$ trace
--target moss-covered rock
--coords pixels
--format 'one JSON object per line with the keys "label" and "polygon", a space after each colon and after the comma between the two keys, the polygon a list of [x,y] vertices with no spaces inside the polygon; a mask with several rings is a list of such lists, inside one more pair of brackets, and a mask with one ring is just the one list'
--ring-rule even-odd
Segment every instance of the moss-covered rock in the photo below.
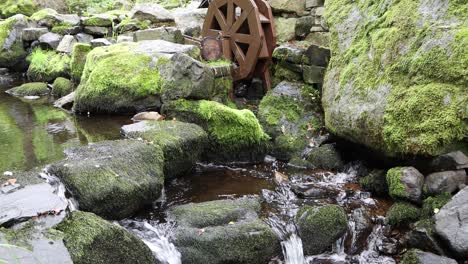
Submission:
{"label": "moss-covered rock", "polygon": [[82,43],[78,43],[74,45],[71,56],[70,65],[70,75],[72,79],[78,83],[80,82],[83,71],[85,66],[86,60],[86,58],[88,54],[92,49],[91,45],[89,44]]}
{"label": "moss-covered rock", "polygon": [[437,255],[429,252],[425,252],[417,249],[411,249],[405,253],[401,259],[401,264],[423,264],[438,263],[451,264],[455,264],[458,262],[453,259]]}
{"label": "moss-covered rock", "polygon": [[397,202],[390,207],[386,214],[386,223],[392,226],[401,226],[406,225],[410,223],[415,222],[420,218],[421,214],[421,210],[417,207],[409,203],[403,202]]}
{"label": "moss-covered rock", "polygon": [[274,256],[279,253],[279,242],[277,237],[270,227],[257,218],[261,208],[260,203],[258,198],[244,198],[246,197],[234,200],[225,200],[213,201],[196,204],[188,204],[175,207],[170,210],[170,216],[177,221],[179,226],[176,231],[176,238],[175,243],[182,255],[182,263],[266,263]]}
{"label": "moss-covered rock", "polygon": [[364,190],[369,191],[380,196],[384,196],[388,194],[388,187],[386,179],[386,172],[383,170],[373,170],[366,176],[359,179],[359,183],[360,183]]}
{"label": "moss-covered rock", "polygon": [[446,204],[449,202],[452,196],[450,193],[445,193],[429,197],[424,200],[423,203],[422,212],[422,216],[430,218],[431,217]]}
{"label": "moss-covered rock", "polygon": [[65,0],[66,4],[68,8],[71,13],[75,13],[81,15],[99,14],[116,9],[123,9],[127,6],[120,4],[123,2],[116,0]]}
{"label": "moss-covered rock", "polygon": [[118,225],[110,223],[94,214],[78,211],[70,213],[65,221],[54,227],[59,231],[63,232],[65,244],[69,251],[74,263],[78,264],[97,263],[129,263],[152,264],[156,261],[150,249],[145,245],[143,241]]}
{"label": "moss-covered rock", "polygon": [[30,17],[31,20],[39,24],[39,25],[43,25],[49,27],[53,27],[56,22],[57,24],[57,20],[56,15],[58,15],[58,13],[56,10],[48,8],[44,8],[32,14]]}
{"label": "moss-covered rock", "polygon": [[49,90],[47,84],[47,83],[38,82],[35,82],[31,83],[26,83],[20,86],[12,88],[6,91],[6,92],[15,96],[42,96],[47,95],[49,94]]}
{"label": "moss-covered rock", "polygon": [[307,158],[307,161],[314,165],[316,167],[321,169],[332,170],[342,170],[345,164],[341,157],[341,155],[333,144],[326,144],[319,147],[312,149]]}
{"label": "moss-covered rock", "polygon": [[310,139],[322,126],[323,121],[321,115],[317,112],[320,108],[319,95],[319,91],[310,86],[298,83],[281,82],[263,98],[259,106],[258,118],[267,133],[276,140],[272,152],[279,159],[289,160],[292,156],[297,155],[308,145]]}
{"label": "moss-covered rock", "polygon": [[331,45],[332,57],[325,81],[323,101],[326,125],[333,133],[382,152],[388,155],[437,155],[457,146],[468,132],[466,105],[468,101],[466,90],[468,83],[467,73],[468,55],[465,47],[468,42],[468,31],[467,16],[468,4],[464,1],[441,1],[436,9],[432,1],[414,0],[397,1],[389,3],[383,0],[373,1],[353,1],[341,0],[326,2],[326,15],[331,34]]}
{"label": "moss-covered rock", "polygon": [[389,195],[394,199],[401,199],[411,201],[417,203],[421,201],[422,193],[422,189],[424,182],[424,177],[418,170],[413,167],[396,167],[387,171],[386,179],[389,191]]}
{"label": "moss-covered rock", "polygon": [[132,215],[146,204],[150,204],[159,197],[164,183],[163,166],[163,154],[160,148],[137,141],[131,140],[106,141],[82,147],[73,148],[66,150],[67,159],[51,166],[50,171],[60,177],[67,188],[79,202],[80,209],[92,212],[109,219],[121,219]]}
{"label": "moss-covered rock", "polygon": [[28,21],[26,17],[21,15],[16,15],[0,22],[0,67],[13,67],[21,63],[27,55],[27,53],[23,47],[21,31],[24,27],[25,29],[28,25]]}
{"label": "moss-covered rock", "polygon": [[176,118],[183,121],[198,124],[208,132],[209,140],[209,149],[206,155],[208,159],[220,161],[262,161],[266,150],[269,137],[263,130],[259,122],[253,113],[248,110],[237,110],[216,102],[203,100],[197,101],[182,100],[168,102],[163,105],[162,112],[170,118]]}
{"label": "moss-covered rock", "polygon": [[197,125],[175,121],[144,121],[122,127],[122,133],[127,137],[136,139],[140,138],[149,142],[161,148],[164,154],[164,174],[166,178],[170,178],[188,173],[195,167],[196,162],[201,161],[201,156],[207,143],[207,134],[202,128]]}
{"label": "moss-covered rock", "polygon": [[314,255],[322,253],[327,250],[331,249],[334,242],[346,233],[347,229],[347,216],[344,210],[339,205],[328,205],[320,207],[303,206],[296,215],[296,222],[298,229],[298,235],[302,238],[304,253],[308,255]]}
{"label": "moss-covered rock", "polygon": [[60,97],[64,96],[72,92],[74,87],[73,83],[68,79],[62,77],[58,77],[54,82],[52,86],[52,90],[51,92],[53,96]]}
{"label": "moss-covered rock", "polygon": [[7,18],[13,16],[17,14],[22,14],[27,16],[31,16],[37,9],[37,6],[36,1],[32,0],[4,0],[0,2],[0,18]]}
{"label": "moss-covered rock", "polygon": [[27,75],[30,80],[35,81],[51,82],[60,77],[67,77],[69,72],[69,68],[70,58],[68,55],[60,54],[54,51],[38,49],[35,49],[28,58],[30,65],[27,72]]}

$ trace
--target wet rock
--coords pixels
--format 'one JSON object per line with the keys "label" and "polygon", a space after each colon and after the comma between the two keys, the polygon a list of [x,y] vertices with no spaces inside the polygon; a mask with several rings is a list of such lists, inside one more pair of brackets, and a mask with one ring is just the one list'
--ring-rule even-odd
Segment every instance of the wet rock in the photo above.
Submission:
{"label": "wet rock", "polygon": [[418,170],[413,167],[397,167],[389,170],[386,177],[390,196],[394,199],[404,199],[413,202],[418,203],[422,202],[421,201],[422,188],[424,183],[424,177]]}
{"label": "wet rock", "polygon": [[122,127],[122,133],[127,137],[135,139],[140,138],[149,142],[161,148],[164,155],[164,173],[166,177],[170,178],[188,173],[195,167],[196,162],[200,161],[207,139],[207,134],[202,128],[194,124],[185,123],[177,121],[143,121],[138,123],[127,125]]}
{"label": "wet rock", "polygon": [[53,212],[57,211],[58,212],[65,210],[69,203],[54,193],[55,189],[47,183],[40,183],[25,186],[22,188],[15,191],[4,194],[0,192],[0,226],[6,224],[11,224],[17,222],[26,220],[44,213]]}
{"label": "wet rock", "polygon": [[256,162],[262,162],[266,152],[267,144],[269,137],[264,132],[261,126],[253,113],[248,110],[237,110],[216,102],[203,100],[197,101],[179,100],[175,101],[165,102],[162,108],[162,113],[169,118],[174,118],[185,122],[196,123],[208,132],[209,143],[204,159],[212,161],[233,161]]}
{"label": "wet rock", "polygon": [[115,17],[111,15],[107,14],[96,14],[89,17],[84,18],[82,19],[82,23],[84,26],[88,26],[107,27],[112,27]]}
{"label": "wet rock", "polygon": [[159,4],[151,3],[146,3],[144,4],[138,4],[131,10],[130,15],[131,19],[136,19],[142,21],[148,20],[154,23],[167,22],[174,22],[174,18],[171,13]]}
{"label": "wet rock", "polygon": [[112,45],[112,41],[111,43],[108,39],[104,38],[97,38],[99,39],[94,39],[90,41],[91,46],[94,48],[99,47],[108,46]]}
{"label": "wet rock", "polygon": [[453,196],[451,201],[441,208],[439,212],[434,216],[435,224],[435,231],[443,240],[447,242],[451,249],[462,258],[468,258],[468,187],[466,187]]}
{"label": "wet rock", "polygon": [[379,251],[380,252],[386,255],[394,255],[398,253],[398,241],[396,240],[397,239],[384,237],[383,239],[379,240],[377,244],[377,248]]}
{"label": "wet rock", "polygon": [[22,30],[28,27],[28,21],[26,17],[22,15],[16,15],[0,22],[0,67],[12,67],[17,66],[27,57],[27,53],[24,49],[22,42]]}
{"label": "wet rock", "polygon": [[40,37],[41,36],[49,32],[47,28],[24,28],[22,31],[22,37],[23,41],[34,41],[39,39]]}
{"label": "wet rock", "polygon": [[42,228],[41,224],[34,221],[30,221],[24,224],[15,226],[10,229],[4,229],[0,228],[0,253],[1,259],[7,263],[35,264],[37,263],[66,264],[74,264],[63,241],[63,234],[56,230]]}
{"label": "wet rock", "polygon": [[270,227],[258,219],[257,215],[260,211],[260,204],[258,198],[242,198],[234,200],[224,200],[178,206],[170,210],[170,213],[177,222],[179,226],[176,231],[176,238],[175,243],[182,255],[182,263],[265,263],[278,253],[279,247],[279,241],[275,234]]}
{"label": "wet rock", "polygon": [[66,149],[67,159],[50,166],[50,172],[61,178],[67,188],[78,202],[81,210],[90,211],[109,219],[120,219],[130,216],[147,204],[151,203],[159,197],[164,182],[163,169],[164,160],[162,151],[159,147],[146,144],[142,142],[130,140],[123,140],[119,141],[106,141],[87,146]]}
{"label": "wet rock", "polygon": [[165,117],[161,115],[157,112],[141,112],[132,117],[132,119],[131,120],[135,122],[146,121],[161,121],[165,119]]}
{"label": "wet rock", "polygon": [[84,32],[93,36],[102,37],[109,36],[111,33],[111,29],[107,27],[90,26],[86,26],[85,28],[84,26]]}
{"label": "wet rock", "polygon": [[329,170],[342,170],[344,167],[344,163],[339,152],[337,151],[336,147],[332,144],[326,144],[314,149],[309,153],[307,160],[308,161],[318,168]]}
{"label": "wet rock", "polygon": [[420,218],[421,212],[419,208],[409,203],[403,202],[398,202],[393,204],[387,212],[385,222],[393,227],[398,226],[402,226],[416,221]]}
{"label": "wet rock", "polygon": [[95,39],[94,38],[93,36],[85,33],[79,33],[75,36],[77,40],[80,43],[90,44],[91,40]]}
{"label": "wet rock", "polygon": [[459,170],[455,171],[448,171],[433,173],[428,175],[425,180],[425,191],[429,194],[441,194],[446,192],[448,193],[452,193],[456,191],[465,187],[467,180],[467,176],[465,170]]}
{"label": "wet rock", "polygon": [[359,179],[359,183],[360,183],[364,190],[372,192],[372,193],[380,196],[384,196],[388,194],[388,187],[386,179],[386,172],[383,170],[372,170],[368,175]]}
{"label": "wet rock", "polygon": [[353,230],[350,231],[352,235],[347,237],[348,238],[345,242],[347,246],[346,249],[347,254],[354,255],[359,253],[363,251],[367,245],[367,240],[374,226],[368,212],[364,208],[360,208],[353,211],[350,219],[353,223],[351,226]]}
{"label": "wet rock", "polygon": [[292,188],[293,192],[301,198],[317,199],[321,199],[325,198],[334,197],[339,194],[339,191],[335,189],[328,189],[323,187],[317,186],[303,186],[305,187],[299,186],[295,186],[295,184]]}
{"label": "wet rock", "polygon": [[72,82],[68,79],[62,77],[58,77],[54,82],[52,86],[52,89],[51,94],[55,97],[61,97],[70,94],[73,90],[74,86]]}
{"label": "wet rock", "polygon": [[275,48],[273,54],[273,58],[280,61],[285,61],[291,63],[298,64],[302,64],[303,60],[304,53],[304,49],[299,48],[288,45],[282,45]]}
{"label": "wet rock", "polygon": [[65,35],[60,42],[56,50],[59,52],[70,54],[72,51],[73,47],[77,41],[76,40],[72,35]]}
{"label": "wet rock", "polygon": [[70,109],[72,106],[74,101],[75,93],[76,92],[73,92],[59,99],[54,102],[54,107],[66,109]]}
{"label": "wet rock", "polygon": [[457,170],[464,169],[468,168],[468,158],[463,152],[459,151],[455,151],[455,152],[448,153],[437,157],[431,162],[431,169],[436,172],[441,171]]}
{"label": "wet rock", "polygon": [[299,235],[302,239],[303,243],[304,253],[308,255],[314,255],[322,253],[330,249],[335,241],[345,234],[347,230],[347,217],[345,211],[340,207],[336,205],[325,205],[327,206],[317,207],[305,206],[301,208],[296,216],[296,221]]}
{"label": "wet rock", "polygon": [[401,264],[411,264],[415,263],[422,264],[457,264],[457,261],[454,260],[446,257],[439,256],[429,252],[426,252],[418,250],[411,250],[406,253],[403,256],[402,261],[401,259]]}
{"label": "wet rock", "polygon": [[60,43],[63,37],[62,35],[57,34],[49,32],[39,37],[39,41],[42,47],[54,49],[56,49]]}
{"label": "wet rock", "polygon": [[49,94],[49,90],[47,84],[47,83],[34,82],[32,83],[27,83],[17,87],[12,88],[6,91],[8,93],[15,96],[22,96],[20,97],[27,96],[43,96]]}
{"label": "wet rock", "polygon": [[118,225],[110,223],[93,214],[79,211],[73,211],[66,220],[55,227],[59,231],[63,232],[64,240],[65,244],[69,251],[74,264],[101,263],[114,263],[131,264],[135,263],[148,264],[152,264],[156,261],[150,249],[144,243],[144,242]]}
{"label": "wet rock", "polygon": [[434,235],[434,223],[432,219],[427,219],[416,222],[413,227],[412,225],[411,231],[407,234],[407,242],[410,247],[434,253],[441,255],[445,254],[443,250],[439,245]]}
{"label": "wet rock", "polygon": [[184,43],[184,39],[182,33],[178,28],[174,27],[158,27],[160,28],[156,28],[141,30],[137,31],[133,34],[135,42],[145,40],[163,40],[171,42],[183,44]]}
{"label": "wet rock", "polygon": [[175,10],[171,10],[174,17],[177,28],[180,28],[184,34],[195,37],[199,36],[201,33],[201,29],[203,25],[207,12],[207,8],[193,8],[187,7],[189,8],[179,8]]}

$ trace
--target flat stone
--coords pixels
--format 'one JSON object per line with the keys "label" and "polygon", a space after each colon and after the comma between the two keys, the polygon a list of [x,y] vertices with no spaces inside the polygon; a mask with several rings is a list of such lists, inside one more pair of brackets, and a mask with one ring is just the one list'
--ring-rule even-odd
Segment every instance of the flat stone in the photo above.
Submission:
{"label": "flat stone", "polygon": [[452,193],[460,188],[464,188],[467,180],[467,175],[465,170],[458,170],[456,171],[448,171],[433,173],[426,176],[425,181],[425,188],[429,194],[440,194],[445,192]]}
{"label": "flat stone", "polygon": [[164,116],[161,115],[157,112],[141,112],[132,117],[132,121],[139,122],[137,121],[150,120],[159,121],[164,119]]}
{"label": "flat stone", "polygon": [[269,3],[274,13],[280,13],[284,12],[289,13],[296,13],[297,15],[301,15],[304,13],[306,6],[306,1],[304,0],[268,0]]}
{"label": "flat stone", "polygon": [[79,16],[75,14],[59,14],[55,15],[55,17],[59,22],[63,24],[67,24],[71,26],[79,26],[81,22],[81,20]]}
{"label": "flat stone", "polygon": [[319,84],[323,83],[325,73],[326,69],[325,67],[313,66],[305,65],[302,67],[303,71],[303,78],[305,83],[312,84]]}
{"label": "flat stone", "polygon": [[79,33],[75,36],[76,38],[79,43],[83,43],[90,44],[91,40],[95,39],[94,38],[93,36],[85,33]]}
{"label": "flat stone", "polygon": [[22,30],[22,37],[23,41],[34,41],[39,39],[39,37],[49,32],[47,28],[43,27],[41,28],[26,28]]}
{"label": "flat stone", "polygon": [[110,35],[111,31],[111,29],[107,27],[88,26],[87,26],[85,27],[84,28],[84,32],[91,35],[96,36],[101,36],[99,37]]}
{"label": "flat stone", "polygon": [[75,93],[76,92],[73,92],[67,95],[62,97],[54,102],[54,107],[61,108],[67,108],[67,109],[72,107],[74,101]]}
{"label": "flat stone", "polygon": [[316,7],[325,5],[324,4],[324,0],[306,0],[305,3],[305,5],[306,9],[310,9]]}
{"label": "flat stone", "polygon": [[330,49],[318,46],[319,45],[310,45],[305,52],[304,59],[304,63],[308,65],[324,67],[327,67],[331,56]]}
{"label": "flat stone", "polygon": [[14,192],[6,194],[0,194],[0,225],[13,222],[22,221],[38,215],[38,213],[42,213],[52,211],[62,211],[66,209],[68,204],[67,202],[54,193],[55,189],[47,183],[41,183],[27,186]]}
{"label": "flat stone", "polygon": [[148,20],[154,23],[165,22],[174,22],[174,17],[170,12],[160,5],[155,3],[145,3],[143,4],[138,4],[131,10],[130,15],[131,19],[136,19],[142,21]]}
{"label": "flat stone", "polygon": [[107,27],[111,27],[115,18],[114,16],[107,14],[97,14],[95,15],[90,16],[92,17],[87,17],[82,19],[82,24],[85,26],[92,26]]}
{"label": "flat stone", "polygon": [[59,52],[68,53],[66,54],[71,54],[74,44],[77,43],[76,39],[71,35],[65,35],[60,42],[56,50]]}
{"label": "flat stone", "polygon": [[108,40],[104,38],[99,38],[97,39],[92,39],[90,43],[93,48],[105,46],[109,46],[113,44]]}
{"label": "flat stone", "polygon": [[134,32],[134,41],[136,42],[144,40],[163,40],[175,43],[180,43],[181,45],[184,41],[184,39],[182,33],[180,30],[174,27],[158,27],[160,28],[155,28],[143,30],[141,30]]}
{"label": "flat stone", "polygon": [[60,43],[61,39],[62,41],[63,36],[61,35],[49,32],[43,35],[39,38],[39,41],[41,45],[45,45],[51,48],[56,49]]}
{"label": "flat stone", "polygon": [[117,37],[117,43],[128,42],[134,42],[134,38],[131,36],[127,36],[121,35]]}

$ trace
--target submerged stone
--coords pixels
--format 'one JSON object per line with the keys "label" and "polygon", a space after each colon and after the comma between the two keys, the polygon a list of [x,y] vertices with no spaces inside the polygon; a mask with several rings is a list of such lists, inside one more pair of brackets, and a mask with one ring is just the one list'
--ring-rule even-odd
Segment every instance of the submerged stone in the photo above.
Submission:
{"label": "submerged stone", "polygon": [[123,140],[119,141],[106,141],[86,146],[66,149],[67,159],[52,165],[49,170],[60,178],[79,204],[79,209],[92,212],[109,219],[120,219],[131,216],[146,204],[150,204],[160,196],[164,181],[163,168],[163,153],[159,147],[132,140]]}
{"label": "submerged stone", "polygon": [[202,154],[207,143],[207,134],[202,128],[194,124],[185,123],[177,121],[144,121],[134,124],[123,126],[121,132],[127,137],[135,139],[141,138],[161,148],[164,154],[164,173],[165,177],[170,178],[188,173],[192,171],[198,161],[200,161]]}
{"label": "submerged stone", "polygon": [[79,211],[74,211],[68,216],[66,220],[55,227],[55,228],[63,233],[63,237],[65,244],[69,251],[74,264],[103,263],[113,263],[132,264],[136,263],[145,264],[152,264],[156,261],[150,249],[145,245],[143,241],[132,234],[119,225],[111,223],[93,214]]}
{"label": "submerged stone", "polygon": [[21,97],[28,96],[43,96],[49,94],[49,90],[47,84],[47,83],[38,82],[35,82],[31,83],[27,83],[17,87],[12,88],[6,91],[6,92],[15,96],[23,96]]}

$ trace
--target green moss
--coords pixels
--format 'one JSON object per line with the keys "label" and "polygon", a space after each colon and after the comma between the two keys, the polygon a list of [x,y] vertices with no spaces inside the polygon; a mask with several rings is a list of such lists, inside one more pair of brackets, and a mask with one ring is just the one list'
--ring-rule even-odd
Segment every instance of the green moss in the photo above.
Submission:
{"label": "green moss", "polygon": [[423,202],[422,213],[423,217],[430,217],[435,214],[434,210],[437,209],[441,209],[445,204],[449,202],[452,196],[450,193],[445,193],[435,196],[426,198]]}
{"label": "green moss", "polygon": [[28,78],[34,81],[41,81],[50,82],[61,76],[67,76],[69,69],[70,57],[66,55],[58,53],[54,51],[48,51],[40,49],[35,49],[28,58],[30,65],[27,72]]}
{"label": "green moss", "polygon": [[220,60],[213,61],[209,61],[205,62],[210,66],[213,67],[230,66],[232,65],[232,62],[228,60],[224,59],[218,59]]}
{"label": "green moss", "polygon": [[289,69],[280,63],[273,65],[272,76],[273,76],[272,83],[274,87],[282,81],[289,81],[293,82],[302,81],[302,74]]}
{"label": "green moss", "polygon": [[122,34],[129,31],[139,30],[143,30],[148,28],[151,26],[151,22],[148,20],[141,21],[141,20],[132,19],[128,17],[125,17],[115,28],[120,33],[118,34]]}
{"label": "green moss", "polygon": [[417,250],[413,249],[408,251],[403,255],[403,256],[401,260],[401,264],[422,264],[420,260],[419,259],[416,254]]}
{"label": "green moss", "polygon": [[31,15],[30,18],[32,20],[38,22],[42,20],[48,20],[55,21],[55,15],[57,15],[59,13],[53,9],[47,8],[46,8],[38,11]]}
{"label": "green moss", "polygon": [[210,136],[219,144],[228,149],[235,149],[239,146],[245,147],[263,143],[270,138],[264,131],[253,113],[248,110],[236,110],[216,102],[203,100],[197,101],[178,100],[171,103],[171,106],[177,111],[188,112],[195,115],[197,119],[201,120],[203,124],[200,124],[208,130]]}
{"label": "green moss", "polygon": [[40,125],[45,125],[52,121],[62,121],[66,120],[67,116],[67,114],[63,111],[58,109],[43,105],[35,105],[34,107],[33,105],[33,110],[36,123]]}
{"label": "green moss", "polygon": [[31,239],[34,233],[35,233],[35,229],[36,225],[34,221],[31,220],[22,225],[23,226],[19,229],[8,229],[1,227],[0,230],[0,234],[3,234],[3,236],[7,243],[16,246],[27,249],[28,250],[32,250]]}
{"label": "green moss", "polygon": [[65,4],[66,3],[70,13],[76,13],[80,15],[86,15],[103,13],[107,11],[114,10],[115,6],[118,1],[116,0],[65,0]]}
{"label": "green moss", "polygon": [[401,226],[406,225],[410,223],[415,222],[420,218],[421,214],[421,210],[414,206],[409,203],[401,202],[397,202],[387,211],[386,218],[386,223],[392,226]]}
{"label": "green moss", "polygon": [[66,35],[70,33],[71,29],[73,29],[73,25],[69,23],[60,23],[58,24],[53,26],[53,28],[51,30],[52,33],[54,33],[62,35]]}
{"label": "green moss", "polygon": [[[334,97],[338,102],[341,94],[350,94],[367,102],[370,94],[379,87],[386,86],[390,89],[384,115],[373,119],[374,115],[362,118],[353,130],[338,122],[330,122],[334,117],[327,117],[327,126],[336,133],[366,139],[363,143],[391,155],[408,154],[436,155],[446,151],[445,147],[460,140],[467,131],[467,115],[463,113],[468,100],[467,95],[463,92],[468,83],[467,71],[468,55],[464,47],[468,44],[467,23],[461,23],[452,26],[447,30],[440,26],[448,21],[466,21],[467,15],[458,10],[467,10],[468,4],[457,1],[448,1],[448,12],[440,10],[435,11],[440,17],[435,19],[418,12],[420,5],[429,4],[422,1],[404,0],[387,3],[383,1],[329,1],[325,3],[327,20],[332,34],[331,49],[333,55],[330,64],[330,69],[339,70],[333,82],[338,82],[341,89]],[[340,25],[351,23],[356,28],[347,33],[339,30]],[[328,103],[324,103],[326,111]]]}
{"label": "green moss", "polygon": [[49,91],[46,83],[34,82],[32,83],[26,83],[20,86],[16,87],[13,88],[7,91],[7,92],[12,94],[16,96],[41,96],[49,94]]}
{"label": "green moss", "polygon": [[71,57],[70,66],[70,74],[73,80],[77,82],[81,81],[81,76],[83,72],[85,66],[87,55],[92,49],[91,45],[89,44],[82,43],[78,43],[74,45]]}
{"label": "green moss", "polygon": [[75,211],[70,214],[65,221],[56,226],[57,229],[63,232],[65,244],[69,251],[74,263],[78,264],[93,263],[121,263],[125,264],[136,263],[149,264],[154,263],[155,260],[149,248],[139,239],[118,225],[113,224],[106,221],[91,213]]}
{"label": "green moss", "polygon": [[271,150],[271,154],[280,160],[290,160],[294,156],[300,153],[307,145],[308,140],[305,136],[299,135],[291,135],[280,135],[275,138],[274,143]]}
{"label": "green moss", "polygon": [[0,67],[9,67],[13,66],[19,62],[27,56],[27,53],[23,47],[22,41],[18,39],[14,40],[9,47],[5,47],[5,43],[10,34],[13,29],[14,25],[19,21],[14,18],[10,18],[0,22]]}
{"label": "green moss", "polygon": [[391,169],[387,172],[386,179],[389,190],[389,195],[394,199],[404,198],[407,196],[406,189],[401,180],[402,175],[403,177],[402,170],[405,168],[401,167],[397,167]]}
{"label": "green moss", "polygon": [[71,81],[67,79],[62,77],[58,77],[54,82],[53,84],[52,93],[53,96],[60,97],[64,96],[72,92],[74,87],[72,82]]}
{"label": "green moss", "polygon": [[31,16],[37,9],[37,6],[34,0],[4,0],[0,2],[0,18],[5,18],[10,17],[17,14],[23,14],[27,16]]}

